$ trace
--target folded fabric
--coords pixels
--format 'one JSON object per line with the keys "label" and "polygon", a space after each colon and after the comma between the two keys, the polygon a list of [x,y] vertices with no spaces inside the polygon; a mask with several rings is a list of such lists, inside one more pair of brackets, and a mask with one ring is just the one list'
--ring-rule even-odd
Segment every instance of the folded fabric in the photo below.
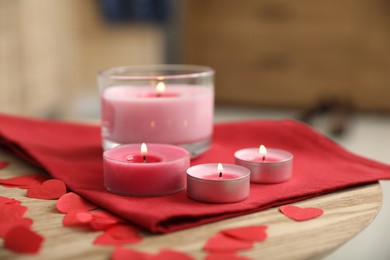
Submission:
{"label": "folded fabric", "polygon": [[289,120],[281,121],[251,121],[216,124],[211,149],[200,157],[192,161],[192,165],[211,162],[234,163],[234,152],[239,149],[258,146],[262,144],[268,147],[284,149],[290,151],[294,156],[292,180],[284,183],[268,185],[252,184],[249,198],[243,202],[228,204],[207,204],[191,200],[184,191],[168,196],[144,198],[126,197],[110,193],[103,187],[102,154],[100,128],[96,126],[24,118],[5,115],[0,115],[0,143],[8,147],[21,157],[43,168],[54,178],[63,180],[69,189],[107,210],[151,231],[164,233],[191,227],[215,221],[258,211],[268,208],[297,201],[353,186],[390,178],[390,166],[355,155],[301,123]]}

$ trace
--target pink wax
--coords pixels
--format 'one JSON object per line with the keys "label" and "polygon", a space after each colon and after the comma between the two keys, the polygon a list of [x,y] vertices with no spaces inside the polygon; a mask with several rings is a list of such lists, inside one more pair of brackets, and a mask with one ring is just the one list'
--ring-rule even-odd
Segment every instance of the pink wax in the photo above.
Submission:
{"label": "pink wax", "polygon": [[159,162],[162,160],[158,157],[157,157],[150,155],[146,155],[139,154],[135,155],[129,155],[126,159],[127,162],[140,163],[146,163]]}
{"label": "pink wax", "polygon": [[169,97],[175,97],[179,96],[179,93],[173,92],[161,92],[163,93],[155,92],[149,92],[151,93],[146,93],[146,95],[141,95],[138,97],[147,97],[152,98]]}
{"label": "pink wax", "polygon": [[276,162],[280,161],[280,158],[276,158],[268,156],[265,156],[263,160],[263,157],[248,157],[248,161],[257,162]]}
{"label": "pink wax", "polygon": [[267,153],[263,161],[263,155],[260,155],[258,148],[247,148],[236,151],[234,155],[236,164],[245,167],[249,169],[251,173],[250,178],[251,182],[256,183],[277,183],[284,182],[290,179],[292,175],[292,165],[293,155],[289,152],[283,150],[277,149],[268,148]]}
{"label": "pink wax", "polygon": [[181,85],[169,85],[168,83],[166,92],[162,93],[161,96],[157,96],[152,87],[128,86],[115,86],[104,89],[102,93],[102,126],[103,138],[118,144],[149,142],[153,143],[186,144],[208,140],[211,138],[213,127],[213,104],[214,95],[212,89],[199,86]]}
{"label": "pink wax", "polygon": [[201,202],[212,203],[229,203],[238,202],[246,199],[249,195],[250,181],[250,173],[248,169],[240,166],[228,164],[223,164],[222,176],[219,178],[220,174],[217,170],[217,164],[201,164],[192,167],[187,170],[187,193],[190,198]]}
{"label": "pink wax", "polygon": [[123,145],[107,150],[103,154],[104,180],[105,187],[111,192],[128,196],[159,196],[174,193],[183,190],[186,185],[186,170],[189,166],[190,160],[188,151],[183,148],[171,145],[157,144],[147,144],[148,151],[146,155],[140,154],[141,144],[133,144],[129,145]]}

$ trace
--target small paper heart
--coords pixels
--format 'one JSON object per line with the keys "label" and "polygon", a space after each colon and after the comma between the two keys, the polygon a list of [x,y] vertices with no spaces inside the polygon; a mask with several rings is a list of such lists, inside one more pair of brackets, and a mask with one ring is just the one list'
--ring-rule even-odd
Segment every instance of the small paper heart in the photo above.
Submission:
{"label": "small paper heart", "polygon": [[187,260],[193,260],[194,258],[184,253],[169,249],[164,249],[160,250],[158,254],[154,255],[153,254],[145,253],[131,249],[130,249],[118,247],[113,251],[111,258],[113,260],[126,260],[130,259],[139,260]]}
{"label": "small paper heart", "polygon": [[106,232],[110,234],[113,238],[120,239],[125,239],[131,237],[143,238],[139,236],[139,229],[133,226],[124,224],[117,224],[107,229]]}
{"label": "small paper heart", "polygon": [[139,235],[139,231],[138,229],[134,227],[129,225],[117,224],[107,229],[104,233],[100,235],[94,240],[94,244],[103,245],[120,245],[137,243],[142,241],[143,239],[144,238]]}
{"label": "small paper heart", "polygon": [[120,223],[124,223],[124,221],[118,217],[115,216],[105,211],[99,211],[97,212],[93,212],[92,215],[92,219],[89,224],[90,224],[90,227],[94,230],[105,230],[110,227],[116,224]]}
{"label": "small paper heart", "polygon": [[72,192],[69,192],[60,197],[56,204],[57,209],[62,213],[66,213],[72,210],[78,210],[76,209],[82,210],[86,210],[86,211],[95,209],[97,206],[93,204],[90,203],[82,198],[78,195]]}
{"label": "small paper heart", "polygon": [[25,189],[34,186],[43,182],[43,181],[47,179],[41,174],[31,174],[33,175],[28,175],[15,177],[6,179],[0,179],[0,184],[2,184],[7,187],[15,187]]}
{"label": "small paper heart", "polygon": [[138,243],[143,240],[141,239],[143,238],[135,237],[129,237],[125,239],[117,239],[111,236],[112,235],[108,233],[104,233],[95,238],[93,244],[98,245],[116,246],[120,246],[122,245]]}
{"label": "small paper heart", "polygon": [[227,229],[222,231],[223,234],[230,237],[241,240],[252,242],[261,242],[267,239],[267,234],[266,232],[267,226],[262,225],[264,226],[250,226],[237,228]]}
{"label": "small paper heart", "polygon": [[44,240],[42,236],[31,230],[27,227],[23,226],[17,226],[12,229],[5,234],[4,239],[4,247],[12,251],[20,253],[34,254],[38,252],[43,241]]}
{"label": "small paper heart", "polygon": [[249,242],[235,239],[228,237],[220,233],[217,233],[217,234],[210,238],[206,243],[203,248],[203,250],[214,252],[233,252],[239,250],[248,249],[253,247],[253,244]]}
{"label": "small paper heart", "polygon": [[319,208],[310,207],[304,208],[292,205],[287,205],[279,208],[280,212],[287,216],[288,217],[296,221],[304,221],[316,218],[322,215],[323,214],[323,210]]}
{"label": "small paper heart", "polygon": [[4,237],[10,230],[17,226],[20,226],[31,227],[33,220],[29,218],[22,218],[18,219],[5,221],[0,221],[0,237]]}
{"label": "small paper heart", "polygon": [[22,203],[18,200],[14,200],[16,199],[6,197],[0,196],[0,205],[7,204],[15,205],[19,205]]}
{"label": "small paper heart", "polygon": [[25,206],[20,205],[16,204],[4,204],[0,205],[0,221],[10,221],[15,220],[23,218],[23,217],[26,212],[28,208]]}
{"label": "small paper heart", "polygon": [[90,222],[92,219],[92,215],[89,211],[83,210],[72,210],[68,212],[67,212],[62,221],[64,227],[65,226],[88,226]]}
{"label": "small paper heart", "polygon": [[55,179],[51,179],[46,181],[39,185],[37,185],[30,187],[27,191],[27,197],[31,198],[44,199],[50,200],[53,199],[57,199],[59,198],[66,193],[66,187],[65,183],[61,180]]}

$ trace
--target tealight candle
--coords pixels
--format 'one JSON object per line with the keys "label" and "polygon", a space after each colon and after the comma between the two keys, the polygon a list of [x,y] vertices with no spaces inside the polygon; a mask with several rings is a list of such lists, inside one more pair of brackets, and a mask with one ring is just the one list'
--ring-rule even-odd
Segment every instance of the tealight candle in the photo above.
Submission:
{"label": "tealight candle", "polygon": [[250,180],[254,183],[277,183],[284,182],[290,179],[292,175],[292,167],[293,155],[289,152],[284,150],[276,149],[266,149],[265,146],[261,145],[260,148],[249,148],[243,149],[236,151],[234,155],[236,164],[245,167],[249,169],[251,173]]}
{"label": "tealight candle", "polygon": [[117,194],[129,196],[156,196],[165,195],[181,191],[186,187],[186,170],[188,169],[190,162],[189,152],[183,148],[171,145],[159,144],[141,144],[132,144],[130,145],[123,145],[107,150],[103,153],[104,183],[107,190]]}
{"label": "tealight candle", "polygon": [[201,164],[192,167],[187,170],[187,193],[190,198],[201,202],[212,203],[229,203],[238,202],[246,199],[249,195],[250,183],[250,179],[249,177],[250,173],[248,169],[237,165],[225,164]]}

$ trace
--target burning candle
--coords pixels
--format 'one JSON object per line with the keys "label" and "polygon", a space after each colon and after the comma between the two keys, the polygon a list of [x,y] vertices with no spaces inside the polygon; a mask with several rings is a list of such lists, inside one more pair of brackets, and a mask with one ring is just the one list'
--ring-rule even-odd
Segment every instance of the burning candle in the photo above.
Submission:
{"label": "burning candle", "polygon": [[249,195],[250,181],[250,173],[248,169],[237,165],[225,164],[202,164],[193,166],[187,170],[187,193],[190,198],[201,202],[212,203],[229,203],[238,202],[246,199]]}
{"label": "burning candle", "polygon": [[160,96],[162,95],[160,94],[165,92],[165,84],[163,82],[159,82],[156,87],[157,93],[158,91],[158,96]]}
{"label": "burning candle", "polygon": [[163,82],[159,82],[156,86],[156,87],[154,92],[149,92],[145,94],[140,93],[140,97],[147,97],[152,98],[159,97],[157,98],[164,97],[176,97],[180,95],[181,94],[177,92],[167,91],[166,88],[165,83]]}
{"label": "burning candle", "polygon": [[132,67],[114,68],[103,71],[98,74],[100,88],[102,111],[102,132],[103,148],[108,149],[122,144],[139,143],[143,142],[172,144],[181,146],[190,151],[192,158],[206,151],[210,145],[213,129],[214,96],[213,81],[214,70],[206,67],[183,65],[160,65],[158,66]]}
{"label": "burning candle", "polygon": [[107,150],[103,153],[104,183],[107,190],[117,194],[129,196],[159,196],[174,193],[183,190],[186,185],[186,170],[189,166],[190,160],[188,151],[183,148],[171,145],[159,144],[141,144],[131,144],[127,145],[123,145]]}
{"label": "burning candle", "polygon": [[140,163],[144,163],[159,162],[161,159],[152,155],[148,154],[147,149],[147,147],[145,143],[142,143],[141,146],[140,150],[140,154],[130,155],[126,157],[127,162]]}
{"label": "burning candle", "polygon": [[236,164],[247,168],[250,170],[251,174],[250,178],[252,183],[277,183],[284,182],[290,179],[292,175],[292,167],[293,155],[289,152],[284,150],[276,149],[268,149],[262,145],[258,148],[249,148],[243,149],[236,151],[234,155]]}

